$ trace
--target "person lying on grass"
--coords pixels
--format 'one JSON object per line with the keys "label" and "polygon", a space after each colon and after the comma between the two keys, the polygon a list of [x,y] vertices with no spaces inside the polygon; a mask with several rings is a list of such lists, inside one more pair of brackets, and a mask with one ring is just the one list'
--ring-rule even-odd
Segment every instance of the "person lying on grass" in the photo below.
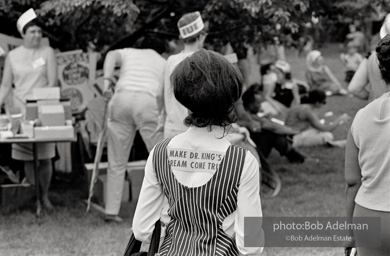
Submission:
{"label": "person lying on grass", "polygon": [[322,124],[315,111],[321,108],[326,104],[326,95],[324,91],[319,89],[310,90],[308,97],[304,101],[303,99],[304,104],[292,107],[288,113],[284,124],[300,132],[297,134],[293,135],[293,147],[325,145],[334,146],[345,146],[345,140],[341,141],[334,141],[334,136],[332,131],[346,122],[350,117],[346,114],[344,114],[335,119],[331,124]]}

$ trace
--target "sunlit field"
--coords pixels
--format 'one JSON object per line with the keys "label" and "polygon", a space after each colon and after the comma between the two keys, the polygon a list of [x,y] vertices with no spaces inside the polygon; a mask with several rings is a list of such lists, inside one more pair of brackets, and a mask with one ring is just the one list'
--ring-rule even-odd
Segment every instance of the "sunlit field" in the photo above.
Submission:
{"label": "sunlit field", "polygon": [[[40,219],[35,218],[34,202],[24,207],[10,211],[1,210],[0,217],[0,255],[122,255],[131,232],[132,217],[135,207],[135,203],[127,203],[122,206],[121,213],[125,220],[122,224],[105,223],[102,214],[96,211],[86,212],[86,206],[82,201],[85,195],[81,188],[83,183],[71,184],[57,180],[52,182],[51,193],[51,198],[56,210],[48,213],[44,212]],[[275,151],[271,155],[270,162],[274,170],[282,177],[282,188],[280,194],[274,198],[262,198],[264,216],[344,216],[344,183],[343,179],[344,165],[344,148],[316,147],[298,149],[308,157],[304,164],[289,164],[286,158],[281,158]],[[320,116],[331,110],[334,114],[330,119],[343,113],[348,113],[352,118],[358,109],[364,106],[365,102],[349,96],[334,96],[327,99],[327,104],[319,111]],[[265,248],[264,255],[300,255],[342,255],[342,248]],[[341,51],[338,45],[326,45],[322,50],[326,64],[334,71],[337,78],[343,81],[344,75],[344,69],[339,57]],[[294,77],[304,80],[305,57],[298,57],[293,50],[287,50],[287,60],[291,63]],[[352,120],[335,130],[335,139],[345,139]]]}

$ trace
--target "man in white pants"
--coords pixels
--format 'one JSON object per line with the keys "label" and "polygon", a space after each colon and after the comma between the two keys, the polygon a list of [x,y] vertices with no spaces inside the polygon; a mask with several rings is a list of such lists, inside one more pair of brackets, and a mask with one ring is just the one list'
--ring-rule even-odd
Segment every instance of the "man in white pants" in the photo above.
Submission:
{"label": "man in white pants", "polygon": [[107,184],[107,193],[105,209],[105,220],[119,222],[123,220],[118,216],[120,208],[126,170],[126,166],[135,135],[138,129],[149,152],[154,146],[158,142],[163,139],[163,135],[162,130],[158,130],[159,109],[162,109],[162,91],[164,70],[166,62],[164,58],[159,55],[165,51],[164,44],[157,39],[145,38],[142,43],[140,49],[128,48],[111,51],[107,54],[104,65],[104,93],[110,97],[110,91],[109,86],[112,81],[115,66],[121,66],[119,79],[115,87],[115,92],[110,101],[108,108],[108,121],[107,125],[108,141],[108,161]]}
{"label": "man in white pants", "polygon": [[188,127],[184,125],[184,120],[188,115],[188,109],[178,102],[174,96],[170,80],[170,77],[175,67],[184,59],[203,47],[204,42],[207,34],[204,30],[205,27],[201,16],[199,12],[192,12],[182,16],[178,22],[178,28],[180,33],[180,37],[184,44],[184,50],[177,54],[170,56],[167,60],[164,77],[164,103],[165,111],[164,134],[164,138],[169,138],[186,131]]}

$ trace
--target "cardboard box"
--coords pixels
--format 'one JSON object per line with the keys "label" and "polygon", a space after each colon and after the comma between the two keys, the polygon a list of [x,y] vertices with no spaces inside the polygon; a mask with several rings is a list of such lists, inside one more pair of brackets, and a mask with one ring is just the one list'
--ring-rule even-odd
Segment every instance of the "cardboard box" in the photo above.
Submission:
{"label": "cardboard box", "polygon": [[64,126],[65,124],[65,114],[64,109],[62,105],[43,105],[38,107],[38,115],[39,119],[41,122],[42,126]]}
{"label": "cardboard box", "polygon": [[44,138],[51,139],[70,139],[74,138],[74,130],[73,126],[47,126],[43,127],[34,127],[34,136],[36,139],[40,138],[40,139]]}
{"label": "cardboard box", "polygon": [[30,138],[34,138],[34,125],[32,121],[23,121],[21,124],[21,134],[22,134]]}
{"label": "cardboard box", "polygon": [[60,104],[63,106],[65,114],[65,119],[67,120],[71,120],[72,118],[72,113],[70,100],[66,99],[61,99],[60,101],[56,100],[48,100],[36,101],[28,100],[26,103],[26,120],[30,120],[33,121],[38,118],[38,106],[47,105],[56,105]]}
{"label": "cardboard box", "polygon": [[16,208],[22,206],[32,199],[35,195],[35,190],[33,185],[27,184],[6,184],[4,185],[0,185],[0,204],[2,208],[10,207],[11,208]]}
{"label": "cardboard box", "polygon": [[60,98],[60,88],[58,87],[46,87],[44,88],[34,88],[33,91],[33,99],[36,100],[59,100]]}

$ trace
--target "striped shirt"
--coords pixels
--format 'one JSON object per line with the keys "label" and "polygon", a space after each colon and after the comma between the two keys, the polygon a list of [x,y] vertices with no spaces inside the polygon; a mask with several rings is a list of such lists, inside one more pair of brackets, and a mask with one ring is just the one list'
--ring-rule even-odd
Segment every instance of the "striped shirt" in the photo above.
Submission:
{"label": "striped shirt", "polygon": [[[171,139],[167,146],[168,162],[172,176],[175,180],[176,185],[181,184],[180,187],[196,190],[196,187],[206,188],[207,184],[211,184],[216,177],[221,169],[215,170],[201,169],[202,165],[184,167],[175,160],[178,155],[172,154],[175,149],[185,149],[190,155],[191,160],[195,159],[194,155],[198,153],[202,155],[202,159],[208,159],[208,166],[211,167],[216,163],[221,168],[226,154],[229,153],[230,142],[223,136],[223,129],[213,126],[211,130],[207,128],[190,127],[187,131]],[[234,172],[237,176],[239,181],[236,198],[236,206],[232,213],[230,206],[225,209],[229,210],[222,216],[229,215],[225,218],[220,217],[219,222],[218,230],[224,233],[233,240],[239,252],[244,255],[259,255],[262,250],[262,247],[244,247],[244,220],[246,216],[251,217],[262,217],[261,204],[259,194],[259,167],[256,159],[250,152],[246,152],[243,162],[243,166],[242,171],[238,173]],[[165,208],[168,208],[169,203],[165,195],[163,181],[159,181],[156,167],[153,162],[154,154],[157,154],[157,146],[151,152],[145,168],[145,175],[133,222],[133,231],[136,238],[141,241],[145,242],[149,242],[153,231],[155,221],[160,218],[167,226],[171,221],[171,216],[165,216]],[[184,151],[178,150],[175,152],[181,152],[183,157],[185,157]],[[218,185],[219,187],[218,192],[222,191],[222,186]],[[216,195],[210,196],[210,198],[218,197]],[[229,250],[227,255],[231,255]],[[167,211],[171,214],[172,210]]]}
{"label": "striped shirt", "polygon": [[202,186],[190,188],[179,183],[173,175],[168,164],[166,146],[170,140],[166,140],[155,148],[154,163],[158,180],[162,184],[165,196],[169,199],[169,215],[171,219],[167,227],[167,234],[161,247],[160,254],[163,255],[238,255],[237,247],[233,238],[228,236],[222,229],[222,223],[225,218],[236,210],[237,204],[237,195],[240,178],[246,153],[244,149],[233,146],[229,147],[224,158],[221,163],[220,168],[207,183]]}

